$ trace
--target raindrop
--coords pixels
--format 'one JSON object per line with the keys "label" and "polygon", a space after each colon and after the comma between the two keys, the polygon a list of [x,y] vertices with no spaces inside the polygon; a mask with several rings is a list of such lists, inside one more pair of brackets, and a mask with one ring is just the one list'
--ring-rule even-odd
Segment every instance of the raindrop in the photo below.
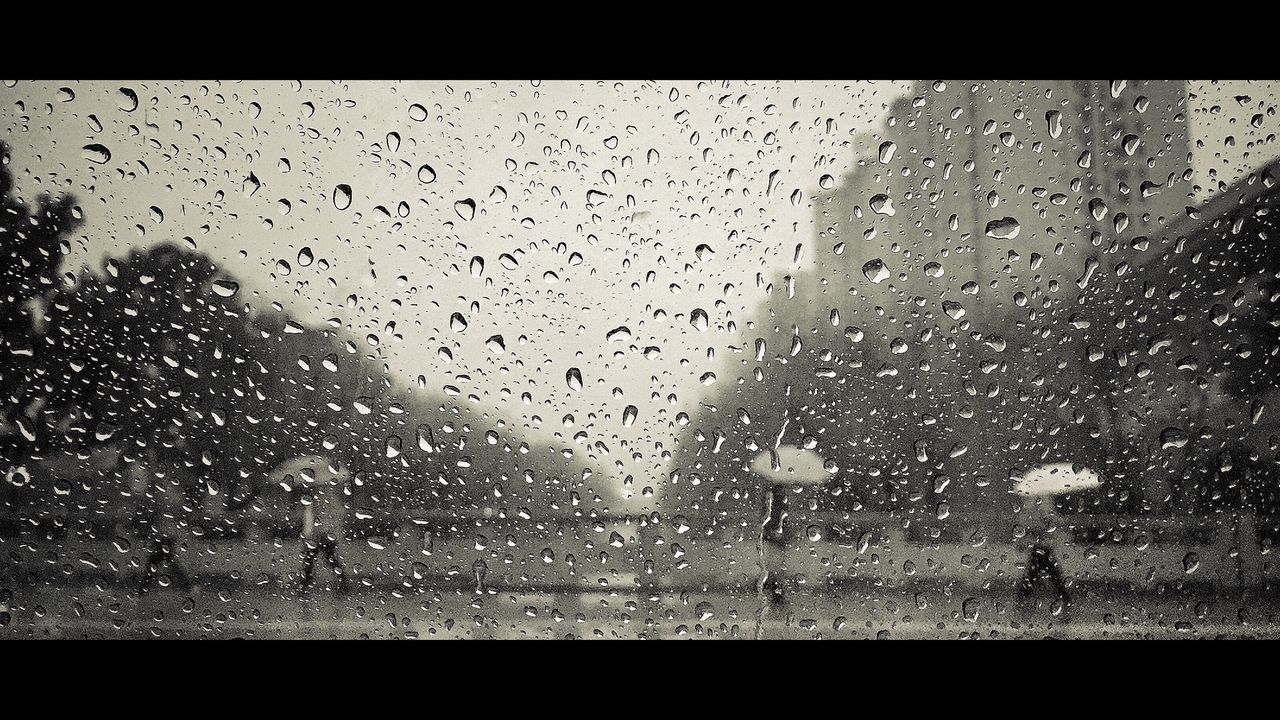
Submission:
{"label": "raindrop", "polygon": [[959,320],[965,316],[966,312],[964,308],[960,303],[952,301],[943,301],[942,306],[944,312],[953,320]]}
{"label": "raindrop", "polygon": [[707,313],[700,308],[695,308],[690,314],[690,323],[694,328],[700,332],[706,331],[709,326],[709,319]]}
{"label": "raindrop", "polygon": [[865,263],[862,267],[862,273],[872,283],[878,284],[889,278],[890,274],[882,259],[876,258]]}
{"label": "raindrop", "polygon": [[455,211],[459,217],[465,221],[469,221],[474,218],[476,210],[476,204],[471,198],[455,201],[454,207]]}
{"label": "raindrop", "polygon": [[102,144],[91,144],[83,147],[83,157],[86,159],[98,164],[104,164],[110,161],[112,156],[110,150]]}
{"label": "raindrop", "polygon": [[1171,427],[1163,430],[1160,435],[1161,445],[1162,449],[1174,449],[1184,447],[1188,442],[1188,437],[1185,431],[1178,428]]}
{"label": "raindrop", "polygon": [[1200,567],[1200,560],[1198,554],[1194,552],[1190,552],[1185,555],[1183,561],[1184,572],[1187,574],[1193,574]]}
{"label": "raindrop", "polygon": [[212,288],[215,294],[225,298],[233,297],[239,290],[239,284],[235,281],[223,279],[217,279],[212,282]]}
{"label": "raindrop", "polygon": [[436,446],[431,428],[428,426],[418,426],[417,431],[418,447],[425,452],[431,453],[435,451]]}
{"label": "raindrop", "polygon": [[118,107],[122,110],[130,113],[136,110],[139,105],[139,100],[137,94],[132,89],[126,88],[120,88],[116,96]]}
{"label": "raindrop", "polygon": [[991,221],[987,223],[985,231],[986,235],[992,238],[999,239],[1013,239],[1017,237],[1021,228],[1020,224],[1015,218],[1009,217],[1005,217],[1000,219]]}
{"label": "raindrop", "polygon": [[342,211],[348,209],[352,203],[352,188],[346,184],[338,184],[335,188],[333,194],[333,203],[336,209]]}

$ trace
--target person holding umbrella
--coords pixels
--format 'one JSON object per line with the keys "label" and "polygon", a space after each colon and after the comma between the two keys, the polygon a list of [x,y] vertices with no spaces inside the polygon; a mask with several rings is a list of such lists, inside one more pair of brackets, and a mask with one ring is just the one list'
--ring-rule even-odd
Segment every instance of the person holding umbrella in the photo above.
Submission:
{"label": "person holding umbrella", "polygon": [[1060,567],[1049,538],[1056,525],[1056,516],[1053,510],[1054,498],[1065,493],[1075,492],[1101,486],[1100,476],[1091,470],[1068,463],[1056,463],[1035,468],[1017,480],[1014,491],[1024,498],[1023,512],[1028,513],[1024,524],[1030,544],[1025,573],[1019,584],[1018,595],[1021,601],[1027,600],[1041,584],[1050,584],[1061,602],[1064,611],[1071,603],[1071,595],[1063,579]]}
{"label": "person holding umbrella", "polygon": [[[757,585],[759,593],[767,596],[768,605],[777,607],[785,603],[784,559],[788,542],[787,523],[787,485],[814,485],[823,483],[830,474],[822,457],[812,450],[778,444],[773,449],[760,452],[751,463],[751,470],[765,481],[761,533],[758,552],[761,575]],[[762,634],[764,605],[757,617],[757,639]]]}
{"label": "person holding umbrella", "polygon": [[1048,538],[1049,531],[1054,524],[1052,517],[1052,511],[1039,505],[1045,499],[1035,499],[1036,506],[1023,510],[1034,514],[1027,521],[1027,536],[1032,540],[1026,564],[1026,571],[1018,587],[1019,600],[1025,601],[1034,593],[1038,586],[1049,583],[1064,606],[1070,605],[1071,595],[1064,582],[1058,562]]}
{"label": "person holding umbrella", "polygon": [[762,588],[772,605],[779,606],[785,603],[783,571],[783,565],[787,544],[787,500],[785,487],[780,484],[773,484],[768,487],[764,498],[765,506],[763,514],[762,539],[765,544],[764,578]]}
{"label": "person holding umbrella", "polygon": [[147,542],[149,551],[139,583],[139,594],[146,594],[157,581],[161,566],[167,567],[170,580],[183,590],[190,590],[194,586],[178,559],[175,539],[179,533],[176,507],[179,503],[173,497],[177,490],[166,488],[156,480],[156,452],[149,448],[147,461],[135,460],[128,465],[131,494],[137,498],[135,522],[140,531],[141,538]]}
{"label": "person holding umbrella", "polygon": [[331,462],[323,458],[304,458],[297,472],[302,481],[303,538],[304,542],[300,588],[304,592],[312,586],[315,561],[322,552],[339,582],[340,591],[347,594],[350,590],[349,578],[338,554],[338,544],[345,534],[346,496],[348,492],[346,476]]}

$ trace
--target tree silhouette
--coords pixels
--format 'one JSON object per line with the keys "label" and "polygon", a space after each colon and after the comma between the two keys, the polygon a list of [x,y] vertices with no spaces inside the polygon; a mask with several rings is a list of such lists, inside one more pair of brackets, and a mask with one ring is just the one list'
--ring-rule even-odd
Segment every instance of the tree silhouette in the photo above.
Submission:
{"label": "tree silhouette", "polygon": [[73,198],[65,196],[56,198],[43,194],[38,197],[34,209],[11,195],[14,185],[9,168],[10,148],[0,143],[0,307],[0,390],[3,400],[0,404],[0,443],[6,464],[12,463],[37,440],[37,423],[33,416],[44,399],[40,385],[41,352],[33,301],[44,297],[54,285],[69,234],[79,223]]}

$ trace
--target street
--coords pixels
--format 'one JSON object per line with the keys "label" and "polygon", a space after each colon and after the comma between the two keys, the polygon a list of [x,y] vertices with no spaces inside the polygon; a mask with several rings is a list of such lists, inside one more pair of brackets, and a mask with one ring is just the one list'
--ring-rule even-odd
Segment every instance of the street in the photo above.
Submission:
{"label": "street", "polygon": [[[160,638],[519,639],[608,638],[689,639],[752,639],[760,605],[754,596],[721,592],[641,592],[633,591],[563,593],[460,589],[407,593],[361,588],[344,597],[326,590],[323,583],[303,597],[247,586],[193,592],[157,589],[139,598],[133,591],[115,587],[66,590],[48,587],[18,589],[9,601],[1,638]],[[1173,638],[1280,638],[1278,603],[1224,598],[1083,598],[1072,604],[1067,621],[1053,615],[1048,597],[1020,605],[1014,596],[900,590],[870,596],[856,591],[795,592],[784,606],[768,609],[762,621],[765,639],[788,639]]]}

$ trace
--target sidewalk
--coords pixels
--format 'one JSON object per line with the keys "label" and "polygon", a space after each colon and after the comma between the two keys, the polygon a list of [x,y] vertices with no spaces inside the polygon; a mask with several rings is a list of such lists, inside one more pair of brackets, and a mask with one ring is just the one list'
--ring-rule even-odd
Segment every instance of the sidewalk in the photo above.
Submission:
{"label": "sidewalk", "polygon": [[[575,593],[621,591],[638,593],[715,591],[754,595],[755,578],[748,563],[736,563],[732,573],[719,572],[721,565],[700,563],[697,571],[644,573],[627,549],[611,548],[606,564],[599,561],[599,549],[586,549],[564,540],[545,557],[538,543],[482,549],[456,542],[433,544],[412,540],[386,544],[377,538],[347,540],[338,551],[353,582],[363,587],[412,594],[421,589],[447,590],[477,587],[476,562],[484,562],[482,587],[513,592]],[[149,548],[103,541],[34,543],[29,540],[0,538],[0,578],[19,586],[46,583],[61,587],[136,586]],[[193,582],[207,589],[254,587],[284,592],[296,585],[301,567],[302,540],[259,539],[227,541],[189,540],[179,547],[179,563]],[[851,575],[838,572],[812,573],[798,561],[791,575],[795,592],[864,596],[910,596],[921,593],[941,598],[964,594],[987,597],[1007,597],[1016,594],[1017,572],[902,575],[889,565]],[[1075,596],[1148,597],[1241,597],[1240,590],[1224,590],[1209,579],[1188,578],[1147,583],[1083,572],[1070,579]],[[323,586],[333,580],[331,572],[321,557],[315,565],[316,581]],[[1265,586],[1247,591],[1249,597],[1280,596],[1280,587]],[[575,554],[581,559],[570,565],[565,558]]]}

